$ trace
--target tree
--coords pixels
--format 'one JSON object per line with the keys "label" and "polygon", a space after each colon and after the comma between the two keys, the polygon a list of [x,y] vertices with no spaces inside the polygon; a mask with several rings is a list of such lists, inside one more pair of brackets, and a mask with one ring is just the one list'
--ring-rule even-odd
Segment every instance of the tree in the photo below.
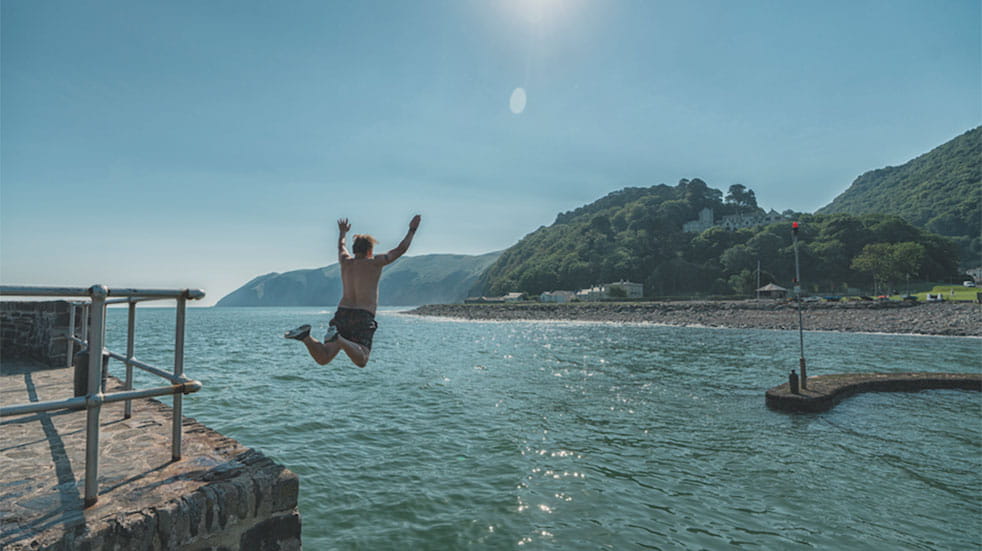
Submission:
{"label": "tree", "polygon": [[605,235],[611,233],[612,226],[609,217],[604,214],[597,214],[590,220],[590,228],[597,232]]}
{"label": "tree", "polygon": [[607,287],[607,295],[612,298],[627,298],[627,291],[622,286],[618,285],[612,285]]}
{"label": "tree", "polygon": [[866,245],[860,254],[853,259],[851,267],[858,271],[871,274],[877,286],[884,287],[909,275],[916,275],[926,255],[926,250],[923,245],[913,242],[892,243],[874,243]]}
{"label": "tree", "polygon": [[847,254],[845,244],[835,239],[829,239],[815,242],[812,247],[817,263],[821,268],[813,277],[816,281],[820,281],[830,288],[834,288],[849,279],[850,256]]}
{"label": "tree", "polygon": [[893,258],[895,274],[898,277],[903,276],[918,275],[922,263],[926,255],[926,250],[924,246],[915,242],[896,243],[893,247]]}
{"label": "tree", "polygon": [[696,236],[690,241],[688,250],[684,253],[687,259],[698,263],[704,263],[708,261],[716,261],[720,258],[724,251],[737,244],[741,236],[738,232],[731,232],[720,226],[715,226]]}
{"label": "tree", "polygon": [[874,243],[866,245],[862,250],[861,253],[854,258],[851,264],[852,269],[865,273],[872,274],[874,281],[874,289],[885,283],[890,274],[889,260],[891,245],[887,243]]}
{"label": "tree", "polygon": [[725,250],[720,257],[720,261],[727,272],[734,274],[746,270],[753,270],[757,261],[754,251],[749,247],[742,244],[738,244]]}
{"label": "tree", "polygon": [[722,204],[722,192],[716,189],[709,187],[702,179],[696,178],[691,180],[680,180],[678,189],[682,191],[684,195],[684,199],[694,211],[692,212],[697,212],[703,208],[716,208]]}
{"label": "tree", "polygon": [[726,198],[726,203],[735,205],[740,208],[756,209],[758,206],[754,192],[741,184],[735,184],[730,186]]}
{"label": "tree", "polygon": [[756,273],[753,271],[745,269],[729,277],[728,282],[729,286],[736,292],[739,294],[748,295],[752,294],[756,288]]}

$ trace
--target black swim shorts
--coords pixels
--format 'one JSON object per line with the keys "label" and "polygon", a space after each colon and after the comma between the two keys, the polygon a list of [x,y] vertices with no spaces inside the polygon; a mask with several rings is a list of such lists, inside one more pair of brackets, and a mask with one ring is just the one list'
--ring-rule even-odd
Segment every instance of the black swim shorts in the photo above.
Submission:
{"label": "black swim shorts", "polygon": [[349,340],[371,349],[373,336],[378,326],[374,314],[366,310],[339,307],[330,323],[330,325],[335,327],[340,335]]}

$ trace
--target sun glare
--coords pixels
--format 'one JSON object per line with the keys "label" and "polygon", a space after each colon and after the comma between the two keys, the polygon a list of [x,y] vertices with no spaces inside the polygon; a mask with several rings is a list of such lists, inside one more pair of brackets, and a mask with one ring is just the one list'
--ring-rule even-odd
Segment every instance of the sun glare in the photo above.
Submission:
{"label": "sun glare", "polygon": [[548,22],[556,18],[569,7],[571,0],[509,0],[504,3],[507,10],[523,21],[527,23],[536,25]]}

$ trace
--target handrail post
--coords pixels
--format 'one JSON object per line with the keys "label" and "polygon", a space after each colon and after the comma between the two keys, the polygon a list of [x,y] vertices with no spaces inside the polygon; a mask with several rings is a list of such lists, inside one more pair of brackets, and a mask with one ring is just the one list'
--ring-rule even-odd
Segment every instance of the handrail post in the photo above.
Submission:
{"label": "handrail post", "polygon": [[82,329],[81,340],[87,343],[88,341],[90,318],[91,304],[84,304],[82,308]]}
{"label": "handrail post", "polygon": [[[136,302],[130,301],[128,305],[127,345],[126,358],[126,367],[125,390],[133,390],[133,367],[131,363],[134,358],[135,320],[136,306]],[[132,415],[132,401],[127,399],[124,403],[124,418],[129,419]]]}
{"label": "handrail post", "polygon": [[84,506],[88,507],[96,503],[98,496],[99,427],[99,420],[101,405],[101,384],[104,342],[105,306],[108,290],[105,286],[97,285],[90,288],[91,300],[90,312],[91,319],[88,331],[88,357],[89,363],[86,405],[87,409],[85,483],[85,497]]}
{"label": "handrail post", "polygon": [[67,341],[67,349],[66,368],[71,368],[73,364],[74,342],[73,338],[75,333],[75,321],[77,305],[73,302],[69,302],[69,322],[66,341]]}
{"label": "handrail post", "polygon": [[[183,376],[183,363],[187,294],[186,292],[177,299],[174,359],[174,376]],[[177,461],[181,459],[182,453],[182,417],[183,393],[174,393],[173,398],[172,445],[172,460]]]}

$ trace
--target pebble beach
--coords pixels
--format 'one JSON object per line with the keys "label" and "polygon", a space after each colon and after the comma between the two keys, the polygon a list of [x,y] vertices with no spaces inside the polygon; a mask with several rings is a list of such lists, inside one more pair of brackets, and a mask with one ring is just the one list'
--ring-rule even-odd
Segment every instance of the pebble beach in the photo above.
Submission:
{"label": "pebble beach", "polygon": [[[589,302],[560,304],[534,303],[459,304],[427,305],[411,310],[409,314],[471,320],[556,320],[601,321],[727,328],[788,330],[798,330],[798,313],[796,304],[784,301],[762,300],[737,301],[619,302]],[[863,302],[805,303],[801,306],[804,330],[982,337],[982,304],[954,302],[933,303]]]}

